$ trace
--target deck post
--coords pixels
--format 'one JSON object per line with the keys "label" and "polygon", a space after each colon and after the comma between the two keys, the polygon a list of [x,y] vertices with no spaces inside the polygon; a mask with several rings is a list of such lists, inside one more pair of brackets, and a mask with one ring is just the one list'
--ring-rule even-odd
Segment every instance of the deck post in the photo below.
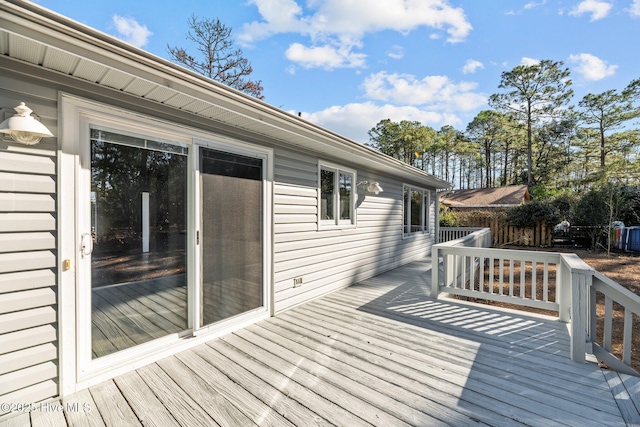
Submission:
{"label": "deck post", "polygon": [[561,257],[561,261],[557,265],[558,273],[557,271],[556,286],[557,300],[559,307],[558,317],[560,321],[567,323],[571,322],[571,297],[572,299],[571,288],[572,278],[571,269],[564,261],[564,257]]}
{"label": "deck post", "polygon": [[572,275],[571,290],[572,297],[571,302],[571,359],[576,362],[584,363],[586,359],[586,350],[587,330],[590,326],[589,315],[589,303],[590,291],[593,275],[586,271],[574,271]]}
{"label": "deck post", "polygon": [[432,274],[431,281],[431,298],[438,299],[440,285],[439,287],[440,280],[439,273],[440,263],[439,259],[440,255],[440,249],[438,244],[432,246],[432,266],[431,270]]}
{"label": "deck post", "polygon": [[594,270],[575,254],[562,254],[559,266],[558,278],[560,287],[558,294],[559,316],[561,321],[570,322],[570,354],[572,361],[584,363],[586,359],[587,341],[590,337],[591,321],[590,304]]}

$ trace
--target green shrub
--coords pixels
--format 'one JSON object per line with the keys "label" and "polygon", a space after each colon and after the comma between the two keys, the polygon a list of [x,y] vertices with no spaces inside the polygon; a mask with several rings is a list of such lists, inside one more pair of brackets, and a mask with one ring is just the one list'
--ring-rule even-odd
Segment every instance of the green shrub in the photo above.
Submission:
{"label": "green shrub", "polygon": [[529,227],[538,222],[544,222],[549,225],[554,225],[560,222],[561,216],[557,208],[548,202],[532,201],[531,202],[511,208],[507,212],[507,222],[517,227]]}
{"label": "green shrub", "polygon": [[459,220],[455,212],[450,210],[445,207],[441,206],[440,208],[439,221],[439,227],[455,227],[459,226]]}

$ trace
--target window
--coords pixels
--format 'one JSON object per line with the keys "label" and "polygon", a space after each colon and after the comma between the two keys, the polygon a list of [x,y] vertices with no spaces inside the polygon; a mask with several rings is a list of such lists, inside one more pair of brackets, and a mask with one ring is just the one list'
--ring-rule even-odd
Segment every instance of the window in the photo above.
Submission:
{"label": "window", "polygon": [[430,191],[406,185],[403,188],[403,206],[404,210],[403,221],[403,235],[408,236],[420,233],[429,233],[431,202]]}
{"label": "window", "polygon": [[335,166],[321,164],[319,167],[319,224],[323,226],[355,225],[354,195],[355,179],[355,172],[351,171]]}

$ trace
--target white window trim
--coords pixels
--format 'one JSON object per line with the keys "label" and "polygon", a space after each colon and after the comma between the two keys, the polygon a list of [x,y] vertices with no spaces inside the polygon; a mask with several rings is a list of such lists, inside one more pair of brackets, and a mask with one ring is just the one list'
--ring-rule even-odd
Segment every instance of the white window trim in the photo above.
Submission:
{"label": "white window trim", "polygon": [[[430,235],[431,233],[430,221],[431,217],[430,213],[431,209],[431,199],[432,201],[431,191],[425,188],[420,187],[407,184],[403,184],[402,196],[403,218],[401,227],[402,229],[403,238],[409,238],[421,235]],[[411,231],[411,209],[406,210],[405,195],[405,191],[409,191],[409,195],[413,191],[418,191],[422,194],[421,199],[422,203],[421,214],[421,231]]]}
{"label": "white window trim", "polygon": [[[357,173],[355,170],[338,165],[334,163],[326,162],[321,160],[318,162],[317,177],[317,218],[318,230],[353,228],[357,228],[357,215],[355,207],[357,188]],[[321,220],[321,201],[322,197],[321,178],[321,173],[322,169],[335,171],[334,188],[335,189],[334,196],[334,219],[330,220]],[[351,220],[340,220],[340,213],[339,178],[341,172],[349,174],[353,177],[350,203]]]}

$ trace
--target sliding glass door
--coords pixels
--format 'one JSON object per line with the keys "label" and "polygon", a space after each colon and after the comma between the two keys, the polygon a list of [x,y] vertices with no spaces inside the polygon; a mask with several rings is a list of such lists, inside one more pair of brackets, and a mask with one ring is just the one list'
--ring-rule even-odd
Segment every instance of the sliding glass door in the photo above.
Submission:
{"label": "sliding glass door", "polygon": [[174,132],[170,134],[149,127],[137,129],[124,123],[121,129],[113,128],[107,119],[90,118],[81,123],[82,142],[77,148],[80,154],[76,170],[77,208],[75,242],[78,266],[74,280],[78,303],[76,347],[78,381],[88,381],[97,376],[107,376],[110,369],[119,369],[185,345],[183,337],[202,336],[268,315],[267,280],[271,258],[267,250],[271,228],[268,220],[270,199],[268,188],[271,151],[234,142],[230,144],[195,142],[192,137]]}
{"label": "sliding glass door", "polygon": [[219,322],[265,306],[264,280],[264,158],[240,154],[201,147],[199,153],[201,240],[200,257],[201,261],[200,322],[201,327]]}
{"label": "sliding glass door", "polygon": [[188,329],[187,289],[187,199],[188,147],[96,128],[90,131],[90,186],[88,198],[90,205],[90,230],[81,230],[81,253],[90,270],[90,288],[91,310],[91,356],[95,359]]}

